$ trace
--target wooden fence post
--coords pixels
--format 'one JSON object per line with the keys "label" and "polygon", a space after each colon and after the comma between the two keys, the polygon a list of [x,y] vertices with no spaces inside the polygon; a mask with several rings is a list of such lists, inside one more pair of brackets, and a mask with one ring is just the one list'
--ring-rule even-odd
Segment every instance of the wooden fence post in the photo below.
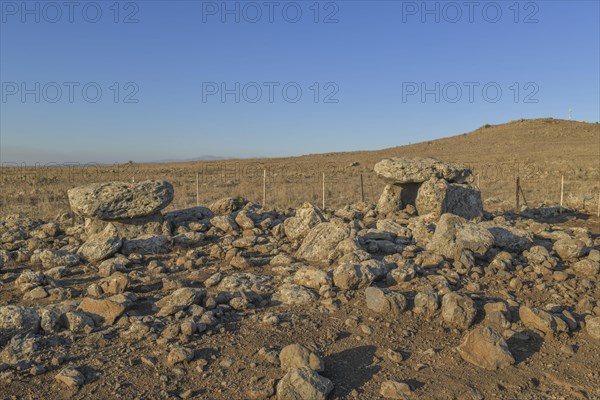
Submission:
{"label": "wooden fence post", "polygon": [[360,183],[361,197],[361,201],[363,202],[365,201],[364,192],[363,174],[361,172],[360,177]]}
{"label": "wooden fence post", "polygon": [[519,210],[519,197],[520,183],[520,179],[517,175],[516,180],[516,190],[515,192],[516,208],[517,213]]}
{"label": "wooden fence post", "polygon": [[266,170],[267,169],[263,170],[263,207],[265,207],[266,203]]}
{"label": "wooden fence post", "polygon": [[322,209],[325,210],[325,174],[323,171],[322,178]]}
{"label": "wooden fence post", "polygon": [[199,199],[199,173],[197,173],[196,176],[196,205],[198,208],[200,204]]}

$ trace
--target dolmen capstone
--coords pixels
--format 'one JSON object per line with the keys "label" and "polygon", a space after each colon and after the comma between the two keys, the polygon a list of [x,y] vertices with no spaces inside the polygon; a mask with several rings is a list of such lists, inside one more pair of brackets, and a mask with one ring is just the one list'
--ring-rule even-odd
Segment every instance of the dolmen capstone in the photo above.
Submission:
{"label": "dolmen capstone", "polygon": [[68,190],[68,197],[72,211],[85,218],[85,234],[90,235],[97,235],[106,229],[108,225],[113,225],[118,232],[119,236],[125,239],[131,239],[150,234],[157,235],[164,233],[162,210],[170,204],[174,196],[174,191],[172,185],[165,181],[150,180],[137,183],[118,182],[96,183],[78,187]]}
{"label": "dolmen capstone", "polygon": [[384,214],[404,209],[409,205],[414,206],[419,215],[432,214],[438,217],[445,213],[451,213],[469,219],[483,216],[483,209],[480,191],[467,184],[472,177],[472,171],[464,166],[448,163],[434,158],[422,157],[407,158],[401,157],[383,159],[375,165],[374,170],[379,178],[387,183],[377,205],[377,211]]}

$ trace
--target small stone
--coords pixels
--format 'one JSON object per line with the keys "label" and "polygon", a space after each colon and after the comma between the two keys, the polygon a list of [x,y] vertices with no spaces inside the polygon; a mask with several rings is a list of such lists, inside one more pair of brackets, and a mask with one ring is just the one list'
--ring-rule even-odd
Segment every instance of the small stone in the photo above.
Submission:
{"label": "small stone", "polygon": [[332,391],[334,387],[330,380],[321,376],[313,369],[305,367],[292,369],[281,379],[277,385],[277,400],[326,400],[328,396]]}
{"label": "small stone", "polygon": [[387,399],[408,399],[407,395],[411,394],[411,389],[408,384],[391,380],[389,380],[382,383],[380,390],[380,394]]}
{"label": "small stone", "polygon": [[70,366],[65,368],[56,375],[55,374],[55,379],[60,382],[64,383],[66,385],[71,388],[76,388],[83,385],[85,382],[85,378],[83,374],[73,367]]}

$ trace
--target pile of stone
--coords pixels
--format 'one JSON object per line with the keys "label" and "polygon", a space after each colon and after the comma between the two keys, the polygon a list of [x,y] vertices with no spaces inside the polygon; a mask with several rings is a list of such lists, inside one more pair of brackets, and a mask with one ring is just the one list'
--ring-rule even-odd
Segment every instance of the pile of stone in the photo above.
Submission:
{"label": "pile of stone", "polygon": [[387,184],[377,204],[377,212],[385,214],[404,209],[408,206],[414,206],[420,215],[432,214],[438,217],[445,213],[451,213],[469,219],[474,219],[483,215],[483,209],[480,192],[467,183],[473,175],[470,169],[460,165],[451,164],[432,158],[425,158],[421,157],[409,158],[396,157],[385,159],[375,165],[374,170],[379,178],[383,179]]}

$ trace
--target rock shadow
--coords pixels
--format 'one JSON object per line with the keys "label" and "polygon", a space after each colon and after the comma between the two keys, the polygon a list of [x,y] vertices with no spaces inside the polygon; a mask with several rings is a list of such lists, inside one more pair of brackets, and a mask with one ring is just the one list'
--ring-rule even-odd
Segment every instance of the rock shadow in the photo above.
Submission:
{"label": "rock shadow", "polygon": [[333,396],[337,398],[342,398],[348,396],[352,390],[356,390],[360,392],[360,388],[372,379],[374,375],[380,371],[382,367],[373,364],[376,348],[375,346],[369,346],[365,345],[339,352],[326,357],[324,361],[326,366],[324,375],[331,379],[335,386]]}
{"label": "rock shadow", "polygon": [[509,349],[515,360],[515,364],[518,364],[529,358],[540,350],[543,344],[543,338],[537,333],[531,330],[527,330],[522,332],[527,335],[529,339],[520,338],[519,335],[515,335],[508,339],[507,342]]}

